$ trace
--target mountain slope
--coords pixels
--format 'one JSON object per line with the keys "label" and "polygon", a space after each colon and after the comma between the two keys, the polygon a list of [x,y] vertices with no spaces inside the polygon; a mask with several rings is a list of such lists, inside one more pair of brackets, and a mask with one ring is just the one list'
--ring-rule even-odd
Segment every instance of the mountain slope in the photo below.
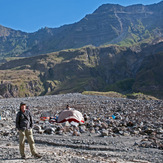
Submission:
{"label": "mountain slope", "polygon": [[141,66],[139,71],[136,77],[136,81],[133,86],[133,90],[139,92],[143,92],[147,94],[151,94],[157,97],[163,97],[163,62],[163,51],[155,55],[150,56],[146,59],[144,61]]}
{"label": "mountain slope", "polygon": [[[0,66],[0,77],[1,81],[0,88],[0,95],[4,97],[16,97],[40,95],[65,93],[89,91],[104,91],[115,90],[122,93],[138,92],[141,91],[152,95],[153,91],[149,92],[151,83],[153,88],[156,87],[160,89],[155,89],[154,95],[162,99],[162,73],[159,69],[162,67],[162,63],[163,41],[143,48],[142,52],[136,53],[129,48],[117,46],[95,47],[89,46],[78,49],[66,50],[33,57],[10,61]],[[148,71],[155,74],[152,79],[148,74]],[[143,82],[146,82],[146,87],[142,87]]]}
{"label": "mountain slope", "polygon": [[28,36],[28,34],[24,32],[13,30],[9,28],[4,27],[0,25],[0,57],[4,57],[5,55],[10,56],[14,56],[19,55],[27,49],[27,43],[26,39]]}
{"label": "mountain slope", "polygon": [[99,7],[96,11],[91,14],[87,15],[80,21],[76,23],[70,25],[66,25],[59,28],[45,28],[33,33],[25,33],[20,31],[16,31],[0,26],[0,56],[1,58],[13,56],[23,56],[27,57],[36,55],[40,54],[44,54],[48,52],[52,52],[64,49],[77,48],[82,47],[86,45],[90,45],[97,46],[111,44],[117,44],[125,46],[137,45],[137,44],[150,42],[156,38],[159,38],[163,36],[163,23],[162,19],[163,15],[163,1],[159,2],[161,3],[146,6],[142,5],[136,5],[125,7],[118,5],[106,4]]}

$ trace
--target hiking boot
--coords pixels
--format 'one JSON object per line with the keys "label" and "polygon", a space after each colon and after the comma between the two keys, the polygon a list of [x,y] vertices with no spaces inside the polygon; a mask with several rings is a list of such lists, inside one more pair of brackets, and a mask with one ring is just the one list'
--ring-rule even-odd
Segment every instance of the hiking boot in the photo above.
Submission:
{"label": "hiking boot", "polygon": [[43,157],[39,154],[37,153],[33,156],[36,158],[40,158]]}
{"label": "hiking boot", "polygon": [[26,159],[25,155],[23,155],[22,154],[21,159]]}

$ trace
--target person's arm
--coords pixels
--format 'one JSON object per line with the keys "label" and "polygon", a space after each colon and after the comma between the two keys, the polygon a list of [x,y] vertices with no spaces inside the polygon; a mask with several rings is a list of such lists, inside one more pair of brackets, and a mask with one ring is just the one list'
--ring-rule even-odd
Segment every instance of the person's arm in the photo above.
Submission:
{"label": "person's arm", "polygon": [[33,128],[33,123],[34,125],[33,118],[30,112],[29,111],[30,121],[30,127]]}
{"label": "person's arm", "polygon": [[20,127],[20,115],[21,114],[17,113],[16,120],[16,127],[19,131]]}

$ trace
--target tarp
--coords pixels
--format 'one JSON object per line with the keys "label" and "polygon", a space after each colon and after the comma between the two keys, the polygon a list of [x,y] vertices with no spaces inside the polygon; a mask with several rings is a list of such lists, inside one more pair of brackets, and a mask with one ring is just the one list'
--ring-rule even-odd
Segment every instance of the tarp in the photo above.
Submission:
{"label": "tarp", "polygon": [[50,123],[54,123],[57,122],[58,116],[54,116],[56,117],[50,117],[49,121]]}
{"label": "tarp", "polygon": [[40,117],[40,120],[45,121],[45,120],[49,120],[50,118],[50,113],[46,112],[43,112]]}
{"label": "tarp", "polygon": [[58,123],[62,123],[67,121],[70,122],[75,121],[73,122],[81,123],[79,122],[84,123],[84,119],[82,113],[78,112],[80,111],[74,110],[63,110],[59,115],[57,121]]}

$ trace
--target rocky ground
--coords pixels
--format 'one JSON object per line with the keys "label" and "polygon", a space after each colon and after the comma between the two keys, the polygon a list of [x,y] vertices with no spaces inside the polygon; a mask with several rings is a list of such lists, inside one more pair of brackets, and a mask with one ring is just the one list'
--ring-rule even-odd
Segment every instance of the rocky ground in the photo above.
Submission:
{"label": "rocky ground", "polygon": [[[0,112],[1,116],[0,125],[0,162],[67,162],[91,163],[98,162],[118,163],[125,162],[155,162],[162,163],[163,161],[163,101],[130,100],[128,99],[112,98],[101,96],[93,96],[76,93],[77,94],[70,94],[49,96],[37,97],[20,98],[0,99]],[[16,114],[19,109],[19,104],[23,101],[28,105],[34,117],[35,125],[33,129],[37,151],[44,156],[40,159],[34,159],[30,153],[28,143],[26,143],[26,151],[27,159],[25,160],[20,159],[18,141],[18,133],[15,128],[15,120]],[[75,126],[75,125],[67,123],[59,124],[55,123],[43,122],[38,119],[43,112],[47,112],[52,116],[57,114],[66,107],[67,104],[83,113],[85,113],[87,120],[84,125]]]}

